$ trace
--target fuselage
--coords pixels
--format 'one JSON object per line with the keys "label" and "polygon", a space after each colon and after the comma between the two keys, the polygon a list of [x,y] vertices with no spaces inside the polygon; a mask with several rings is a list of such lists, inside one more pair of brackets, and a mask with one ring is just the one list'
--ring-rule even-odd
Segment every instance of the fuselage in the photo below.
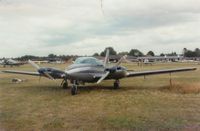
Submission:
{"label": "fuselage", "polygon": [[74,80],[91,83],[96,82],[101,78],[104,73],[105,75],[106,70],[109,69],[110,73],[106,78],[107,79],[120,79],[126,77],[126,69],[123,67],[108,68],[105,68],[101,62],[95,58],[91,57],[81,57],[70,66],[65,70],[65,73],[69,79]]}

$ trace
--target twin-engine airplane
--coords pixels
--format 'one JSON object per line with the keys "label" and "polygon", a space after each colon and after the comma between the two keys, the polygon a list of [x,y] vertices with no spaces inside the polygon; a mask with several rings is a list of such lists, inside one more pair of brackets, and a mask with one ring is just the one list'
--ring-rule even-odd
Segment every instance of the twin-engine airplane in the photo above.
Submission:
{"label": "twin-engine airplane", "polygon": [[28,75],[38,76],[41,77],[41,76],[46,77],[52,80],[59,79],[63,79],[63,81],[61,84],[64,89],[68,88],[68,81],[72,83],[71,90],[71,94],[73,95],[77,94],[77,88],[79,84],[88,83],[95,83],[99,84],[100,83],[104,80],[108,80],[110,79],[115,80],[114,83],[114,89],[118,89],[119,87],[120,82],[119,80],[123,78],[132,77],[142,76],[151,75],[161,74],[179,72],[196,70],[196,68],[184,68],[170,69],[160,70],[148,71],[132,72],[128,71],[125,67],[120,66],[121,62],[125,59],[126,59],[126,56],[124,56],[113,66],[108,66],[109,58],[109,50],[107,50],[106,55],[104,62],[99,61],[99,60],[93,57],[81,57],[77,58],[73,64],[71,65],[64,71],[52,68],[48,68],[44,67],[41,68],[33,62],[29,60],[30,64],[37,69],[37,72],[18,71],[6,70],[1,72],[8,73],[10,73]]}

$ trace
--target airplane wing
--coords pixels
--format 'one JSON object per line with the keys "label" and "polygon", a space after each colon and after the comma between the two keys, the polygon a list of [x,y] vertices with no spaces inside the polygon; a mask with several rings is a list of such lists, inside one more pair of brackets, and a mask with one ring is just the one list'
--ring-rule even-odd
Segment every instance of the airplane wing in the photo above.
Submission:
{"label": "airplane wing", "polygon": [[195,70],[198,68],[194,68],[193,67],[189,68],[183,68],[171,69],[161,70],[147,71],[133,72],[129,72],[127,73],[127,77],[135,77],[139,76],[152,75],[164,74],[169,73],[182,72]]}
{"label": "airplane wing", "polygon": [[35,76],[39,76],[41,75],[37,72],[33,72],[21,71],[20,71],[6,70],[1,72],[6,73],[17,74],[30,75]]}

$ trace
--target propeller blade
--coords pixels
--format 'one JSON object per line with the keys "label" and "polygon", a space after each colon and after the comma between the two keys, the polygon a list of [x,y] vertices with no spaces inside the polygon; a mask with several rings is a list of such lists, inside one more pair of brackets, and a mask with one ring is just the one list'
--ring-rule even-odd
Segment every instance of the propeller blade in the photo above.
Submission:
{"label": "propeller blade", "polygon": [[121,57],[121,58],[117,63],[115,66],[119,66],[122,62],[124,60],[126,60],[127,56],[126,54],[125,56]]}
{"label": "propeller blade", "polygon": [[38,70],[41,68],[37,65],[37,64],[30,60],[27,62],[30,63],[32,66]]}
{"label": "propeller blade", "polygon": [[103,75],[97,82],[97,84],[98,84],[104,80],[110,73],[111,72],[105,72],[107,73]]}
{"label": "propeller blade", "polygon": [[107,49],[106,52],[106,54],[104,62],[104,67],[106,67],[109,61],[109,49]]}
{"label": "propeller blade", "polygon": [[54,80],[54,79],[51,75],[46,72],[44,72],[45,76],[47,76],[49,79]]}
{"label": "propeller blade", "polygon": [[40,74],[39,81],[40,81],[42,75],[44,75],[50,79],[53,80],[55,80],[49,73],[44,71],[40,72],[39,70],[41,69],[37,64],[30,60],[27,62],[30,63],[33,67],[37,69]]}
{"label": "propeller blade", "polygon": [[57,84],[58,84],[55,80],[49,73],[45,72],[44,71],[44,75],[50,79],[51,81],[52,79],[54,83],[55,82]]}

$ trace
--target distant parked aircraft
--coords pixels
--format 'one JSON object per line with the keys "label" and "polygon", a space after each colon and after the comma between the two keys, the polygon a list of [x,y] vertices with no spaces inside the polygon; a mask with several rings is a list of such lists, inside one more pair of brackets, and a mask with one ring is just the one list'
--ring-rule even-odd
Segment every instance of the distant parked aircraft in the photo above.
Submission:
{"label": "distant parked aircraft", "polygon": [[12,59],[4,59],[0,61],[0,65],[3,65],[3,67],[10,66],[10,67],[23,65],[24,63],[17,61],[16,61]]}

